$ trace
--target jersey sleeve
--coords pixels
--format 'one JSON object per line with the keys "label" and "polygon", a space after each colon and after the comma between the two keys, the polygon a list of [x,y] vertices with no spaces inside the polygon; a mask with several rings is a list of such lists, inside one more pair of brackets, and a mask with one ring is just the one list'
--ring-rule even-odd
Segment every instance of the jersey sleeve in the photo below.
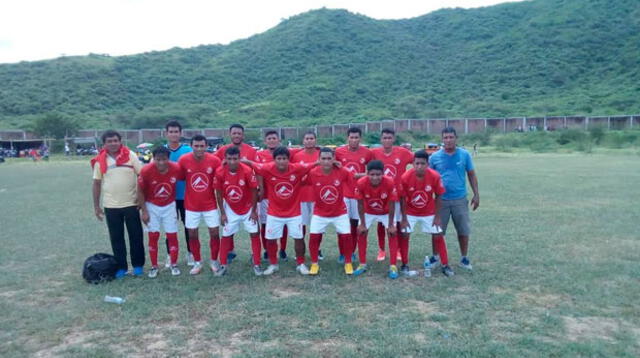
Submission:
{"label": "jersey sleeve", "polygon": [[248,179],[247,183],[248,183],[249,188],[253,189],[258,188],[258,181],[256,176],[253,171],[249,171],[247,174]]}
{"label": "jersey sleeve", "polygon": [[93,167],[93,179],[98,180],[102,180],[103,176],[101,171],[100,168],[100,164],[97,162],[96,162]]}
{"label": "jersey sleeve", "polygon": [[265,177],[268,171],[267,164],[258,163],[254,163],[253,166],[253,168],[257,176],[258,175],[264,177]]}
{"label": "jersey sleeve", "polygon": [[294,171],[299,174],[302,175],[308,174],[310,170],[316,167],[312,164],[304,163],[295,163],[289,165],[293,165]]}
{"label": "jersey sleeve", "polygon": [[224,158],[224,154],[226,151],[226,146],[222,147],[220,149],[213,153],[215,157],[216,157],[220,160],[223,160]]}
{"label": "jersey sleeve", "polygon": [[441,177],[439,173],[435,171],[434,172],[434,181],[433,179],[434,185],[434,190],[437,195],[443,195],[446,191]]}
{"label": "jersey sleeve", "polygon": [[[215,171],[214,180],[214,189],[217,190],[221,190],[221,183],[225,182],[223,177],[224,175],[223,169],[224,168],[220,167]],[[217,187],[216,185],[217,183]]]}
{"label": "jersey sleeve", "polygon": [[130,151],[130,158],[135,174],[139,175],[142,169],[142,164],[141,162],[138,158],[136,154],[132,151]]}
{"label": "jersey sleeve", "polygon": [[143,190],[146,189],[146,182],[145,180],[146,174],[148,171],[143,168],[143,170],[141,170],[140,174],[137,179],[138,184]]}

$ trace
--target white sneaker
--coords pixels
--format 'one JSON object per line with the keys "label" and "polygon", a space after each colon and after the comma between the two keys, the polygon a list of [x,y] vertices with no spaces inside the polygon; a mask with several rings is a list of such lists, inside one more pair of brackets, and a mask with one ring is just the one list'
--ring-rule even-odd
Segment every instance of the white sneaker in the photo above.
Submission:
{"label": "white sneaker", "polygon": [[194,258],[192,253],[188,252],[186,254],[187,265],[190,266],[194,266],[195,262]]}
{"label": "white sneaker", "polygon": [[171,269],[171,273],[173,276],[177,276],[181,274],[181,273],[180,269],[179,269],[176,264],[176,266],[172,266]]}
{"label": "white sneaker", "polygon": [[194,264],[192,268],[189,273],[192,275],[196,275],[200,273],[201,272],[202,266],[200,262],[194,262]]}
{"label": "white sneaker", "polygon": [[156,278],[158,274],[158,268],[156,267],[152,267],[149,272],[148,275],[149,278]]}
{"label": "white sneaker", "polygon": [[300,273],[302,275],[309,275],[309,270],[305,264],[301,264],[296,267],[296,271]]}
{"label": "white sneaker", "polygon": [[171,267],[171,259],[169,255],[167,255],[165,263],[165,268],[167,269]]}
{"label": "white sneaker", "polygon": [[215,273],[219,271],[221,266],[220,265],[219,261],[215,260],[210,260],[210,267],[212,272]]}
{"label": "white sneaker", "polygon": [[260,276],[263,275],[263,271],[259,265],[254,265],[253,267],[253,271],[256,276]]}
{"label": "white sneaker", "polygon": [[218,269],[214,274],[214,276],[219,277],[220,277],[225,275],[227,271],[227,266],[223,265],[220,265]]}
{"label": "white sneaker", "polygon": [[459,267],[463,268],[469,271],[472,271],[472,266],[470,261],[467,257],[463,257],[460,262],[459,265]]}
{"label": "white sneaker", "polygon": [[263,275],[270,275],[279,270],[279,265],[270,265],[263,271]]}

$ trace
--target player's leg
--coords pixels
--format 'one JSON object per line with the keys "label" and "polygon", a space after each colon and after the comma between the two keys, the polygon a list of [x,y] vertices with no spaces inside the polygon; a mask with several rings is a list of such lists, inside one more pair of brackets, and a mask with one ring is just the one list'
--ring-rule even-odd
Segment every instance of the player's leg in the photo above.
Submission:
{"label": "player's leg", "polygon": [[383,224],[378,222],[377,226],[377,230],[378,244],[379,249],[377,259],[377,261],[383,261],[386,259],[385,244],[385,240],[386,230]]}
{"label": "player's leg", "polygon": [[295,216],[297,217],[287,218],[286,223],[286,227],[290,236],[294,239],[294,245],[296,257],[296,271],[303,275],[308,275],[309,271],[305,263],[305,255],[306,247],[303,235],[302,228],[302,223],[301,216]]}
{"label": "player's leg", "polygon": [[281,238],[284,230],[285,222],[282,218],[274,217],[270,215],[267,215],[266,222],[266,226],[265,235],[267,247],[266,247],[268,255],[269,262],[269,266],[264,270],[263,275],[270,275],[279,270],[277,251],[277,240]]}
{"label": "player's leg", "polygon": [[358,245],[359,263],[358,268],[354,271],[353,275],[358,276],[362,274],[367,271],[367,239],[369,230],[371,226],[376,220],[376,216],[365,213],[365,225],[366,231],[359,233],[358,238]]}
{"label": "player's leg", "polygon": [[456,200],[452,208],[452,218],[458,237],[459,246],[460,246],[461,259],[459,266],[467,270],[472,270],[472,266],[468,256],[468,248],[470,231],[469,205],[468,201],[465,197],[464,199]]}
{"label": "player's leg", "polygon": [[446,200],[442,200],[442,204],[439,211],[441,223],[441,233],[432,236],[432,241],[434,256],[429,260],[433,268],[442,265],[442,271],[445,276],[453,276],[454,272],[448,264],[448,255],[445,241],[448,224],[452,215],[452,201]]}
{"label": "player's leg", "polygon": [[332,222],[335,228],[338,238],[338,242],[341,243],[344,251],[344,269],[346,274],[349,275],[353,274],[352,258],[353,248],[351,242],[351,227],[348,214],[346,214],[332,219]]}
{"label": "player's leg", "polygon": [[191,275],[195,275],[200,273],[202,267],[201,258],[201,244],[200,246],[198,227],[202,217],[203,217],[203,212],[198,212],[186,210],[185,221],[185,227],[187,228],[189,236],[188,244],[190,251],[194,258],[194,264],[190,272]]}
{"label": "player's leg", "polygon": [[260,266],[260,260],[261,242],[258,230],[258,223],[250,219],[251,213],[250,211],[242,217],[243,225],[245,231],[249,233],[251,243],[251,247],[253,268],[254,273],[257,277],[263,274],[263,272]]}
{"label": "player's leg", "polygon": [[177,260],[179,252],[178,235],[177,236],[178,226],[178,216],[175,202],[162,208],[162,212],[160,216],[160,220],[166,234],[167,241],[169,248],[169,254],[171,273],[175,276],[180,274],[180,270],[177,266]]}
{"label": "player's leg", "polygon": [[149,271],[148,275],[151,279],[157,277],[158,271],[158,244],[160,237],[160,231],[161,215],[164,213],[160,210],[163,209],[149,202],[146,202],[145,205],[149,216],[149,220],[147,224],[148,236],[148,246],[149,256],[151,263],[151,268]]}
{"label": "player's leg", "polygon": [[220,247],[219,226],[220,222],[219,212],[216,208],[215,210],[208,211],[204,213],[204,219],[206,224],[208,228],[210,240],[209,242],[210,250],[210,268],[213,273],[217,273],[220,268],[220,264],[218,260],[219,257]]}
{"label": "player's leg", "polygon": [[124,216],[127,232],[129,239],[130,253],[130,257],[133,268],[133,273],[135,276],[139,276],[143,274],[146,255],[145,255],[143,231],[138,208],[135,205],[130,207],[124,208]]}
{"label": "player's leg", "polygon": [[184,200],[176,200],[176,208],[177,214],[179,218],[182,222],[184,226],[184,234],[186,246],[187,250],[185,254],[186,256],[188,266],[193,266],[194,262],[194,258],[191,252],[189,245],[189,231],[186,226],[186,211],[184,205]]}
{"label": "player's leg", "polygon": [[123,278],[126,274],[128,270],[126,245],[124,235],[124,216],[122,213],[122,209],[118,208],[104,208],[105,216],[106,221],[113,253],[114,256],[118,265],[118,270],[116,273],[116,278]]}
{"label": "player's leg", "polygon": [[313,215],[310,222],[310,226],[309,251],[311,260],[311,264],[309,272],[310,275],[317,275],[319,271],[319,254],[322,238],[329,220],[327,218]]}

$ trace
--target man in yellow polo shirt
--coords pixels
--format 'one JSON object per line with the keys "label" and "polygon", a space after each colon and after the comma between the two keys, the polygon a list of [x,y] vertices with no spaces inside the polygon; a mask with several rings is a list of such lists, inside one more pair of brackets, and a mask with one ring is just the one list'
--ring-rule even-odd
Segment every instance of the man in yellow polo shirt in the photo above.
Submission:
{"label": "man in yellow polo shirt", "polygon": [[[142,276],[145,257],[142,227],[138,209],[137,196],[137,176],[140,172],[142,165],[135,154],[122,144],[120,133],[109,129],[102,136],[103,148],[97,156],[91,160],[93,168],[93,198],[95,215],[101,222],[106,217],[112,249],[119,266],[115,278],[123,278],[128,273],[127,250],[124,235],[125,224],[129,237],[130,255],[134,276]],[[100,196],[102,196],[103,211],[100,205]]]}

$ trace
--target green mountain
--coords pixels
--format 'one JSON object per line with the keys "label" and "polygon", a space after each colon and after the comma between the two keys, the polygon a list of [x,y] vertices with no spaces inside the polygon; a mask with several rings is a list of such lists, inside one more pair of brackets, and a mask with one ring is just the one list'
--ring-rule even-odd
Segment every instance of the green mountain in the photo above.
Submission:
{"label": "green mountain", "polygon": [[83,127],[159,127],[170,117],[177,117],[192,126],[221,127],[237,121],[254,127],[272,125],[294,125],[349,122],[390,118],[474,117],[486,116],[640,113],[640,0],[535,0],[475,9],[445,9],[411,19],[395,20],[376,20],[342,10],[320,9],[294,16],[265,32],[227,45],[212,45],[118,57],[94,55],[0,65],[0,128],[23,127],[35,118],[52,111],[80,121]]}

